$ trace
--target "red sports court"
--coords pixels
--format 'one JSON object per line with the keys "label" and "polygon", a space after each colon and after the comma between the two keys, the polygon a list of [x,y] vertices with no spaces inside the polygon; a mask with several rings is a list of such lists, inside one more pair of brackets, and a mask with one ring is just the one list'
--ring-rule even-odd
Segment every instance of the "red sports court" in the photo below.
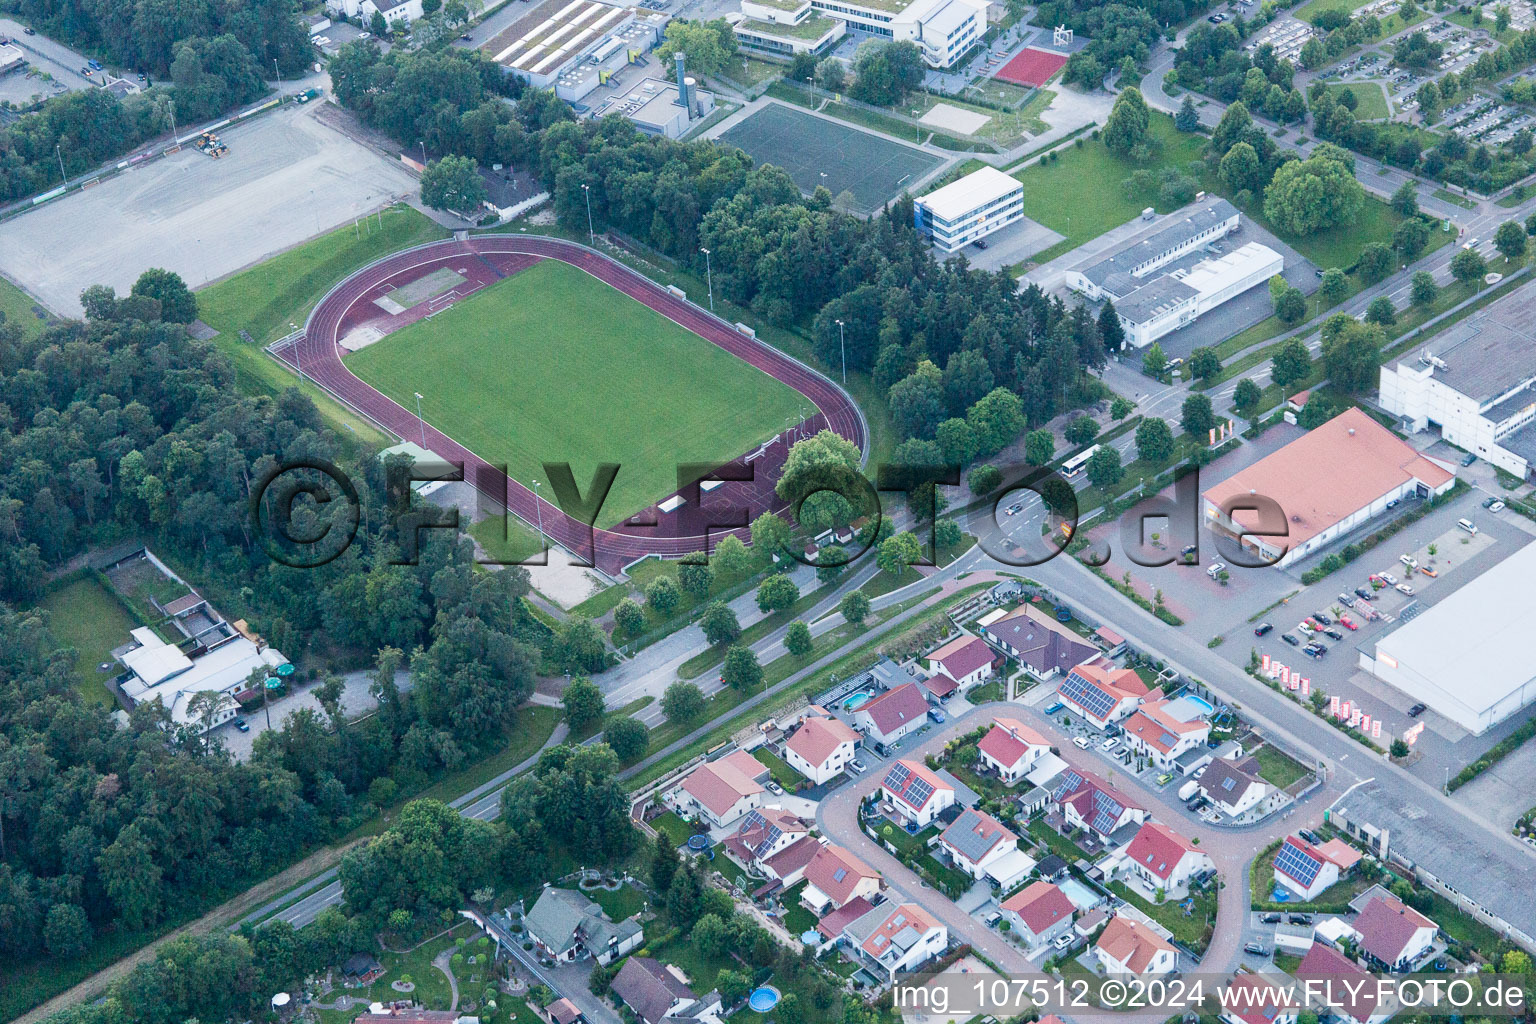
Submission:
{"label": "red sports court", "polygon": [[1064,65],[1068,59],[1065,54],[1029,47],[1019,53],[993,75],[997,79],[1025,86],[1038,87],[1045,85]]}

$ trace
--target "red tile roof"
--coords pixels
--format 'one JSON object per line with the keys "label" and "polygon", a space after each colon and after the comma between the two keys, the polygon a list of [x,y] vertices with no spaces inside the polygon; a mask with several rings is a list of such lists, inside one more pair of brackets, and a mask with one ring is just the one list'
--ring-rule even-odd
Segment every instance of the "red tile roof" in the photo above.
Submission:
{"label": "red tile roof", "polygon": [[995,661],[998,656],[986,642],[978,637],[964,634],[928,655],[930,663],[942,667],[946,674],[958,680]]}
{"label": "red tile roof", "polygon": [[824,845],[819,848],[805,867],[804,878],[832,900],[835,905],[841,906],[849,900],[855,888],[863,879],[879,877],[877,872],[865,864],[846,849],[833,845]]}
{"label": "red tile roof", "polygon": [[1180,721],[1166,712],[1167,700],[1159,700],[1144,705],[1128,718],[1124,724],[1126,732],[1136,736],[1153,749],[1165,754],[1172,750],[1180,738],[1188,734],[1209,733],[1209,724],[1202,720]]}
{"label": "red tile roof", "polygon": [[857,742],[860,734],[837,718],[809,717],[787,741],[786,746],[811,764],[820,767],[843,742]]}
{"label": "red tile roof", "polygon": [[736,751],[724,758],[700,765],[685,778],[682,788],[716,816],[724,815],[741,799],[765,791],[756,780],[767,772],[767,768],[744,751]]}
{"label": "red tile roof", "polygon": [[[1328,991],[1323,993],[1331,1006],[1357,1021],[1364,1022],[1375,1012],[1377,1003],[1375,985],[1370,974],[1335,948],[1319,942],[1313,944],[1294,972],[1295,976],[1303,982],[1312,979],[1329,984]],[[1353,991],[1346,986],[1360,983],[1358,989]]]}
{"label": "red tile roof", "polygon": [[868,714],[876,730],[883,734],[890,734],[911,721],[923,718],[926,714],[929,706],[920,689],[916,683],[906,683],[874,698],[858,709],[858,713]]}
{"label": "red tile roof", "polygon": [[771,873],[779,878],[784,878],[805,867],[814,857],[821,845],[817,840],[809,836],[805,836],[766,860],[763,864]]}
{"label": "red tile roof", "polygon": [[1229,984],[1217,992],[1224,1011],[1248,1024],[1272,1024],[1281,1013],[1299,1008],[1300,1002],[1290,990],[1291,982],[1289,978],[1267,978],[1256,974],[1242,973],[1235,976]]}
{"label": "red tile roof", "polygon": [[1174,951],[1174,947],[1145,926],[1122,915],[1116,915],[1109,922],[1095,945],[1113,960],[1124,965],[1130,972],[1138,974],[1144,973],[1156,953],[1161,950]]}
{"label": "red tile roof", "polygon": [[[1205,492],[1204,498],[1218,507],[1230,499],[1246,498],[1251,492],[1271,498],[1281,506],[1288,520],[1288,537],[1270,539],[1294,549],[1393,490],[1415,479],[1433,489],[1453,479],[1454,473],[1426,457],[1361,410],[1353,406],[1265,458],[1241,470]],[[1257,526],[1251,513],[1238,513],[1240,524]]]}
{"label": "red tile roof", "polygon": [[1361,936],[1360,949],[1385,964],[1395,965],[1402,956],[1411,938],[1421,928],[1436,928],[1436,923],[1392,896],[1377,896],[1361,911],[1353,923],[1353,927]]}
{"label": "red tile roof", "polygon": [[818,921],[817,930],[828,939],[835,939],[840,936],[847,925],[863,916],[873,909],[873,905],[863,896],[854,898],[825,915]]}
{"label": "red tile roof", "polygon": [[[905,806],[921,811],[938,791],[953,791],[954,787],[945,781],[919,761],[908,759],[901,759],[894,763],[891,770],[882,782],[882,788]],[[891,782],[892,776],[898,774],[896,769],[898,765],[908,769],[899,787]],[[926,790],[918,783],[926,783]]]}
{"label": "red tile roof", "polygon": [[1003,909],[1016,913],[1033,934],[1039,935],[1062,919],[1071,919],[1074,910],[1073,903],[1056,884],[1039,879],[1011,897],[1002,904]]}
{"label": "red tile roof", "polygon": [[913,928],[920,934],[926,934],[939,925],[918,905],[913,903],[903,903],[890,908],[884,919],[862,944],[861,948],[871,956],[879,957],[890,944],[892,939],[908,928]]}
{"label": "red tile roof", "polygon": [[993,719],[994,725],[978,744],[978,749],[1000,764],[1011,767],[1017,764],[1025,755],[1031,746],[1049,746],[1048,741],[1036,731],[1016,719],[999,717]]}
{"label": "red tile roof", "polygon": [[1178,864],[1186,854],[1199,852],[1197,848],[1186,838],[1164,825],[1149,821],[1144,823],[1128,845],[1126,851],[1126,859],[1146,869],[1156,878],[1167,882]]}

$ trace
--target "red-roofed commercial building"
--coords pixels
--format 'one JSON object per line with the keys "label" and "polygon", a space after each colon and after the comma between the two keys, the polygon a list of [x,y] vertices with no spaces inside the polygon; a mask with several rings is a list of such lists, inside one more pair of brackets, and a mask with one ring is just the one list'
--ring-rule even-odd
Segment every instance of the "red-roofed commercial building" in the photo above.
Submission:
{"label": "red-roofed commercial building", "polygon": [[1300,1003],[1293,991],[1294,982],[1287,976],[1268,977],[1249,973],[1239,973],[1218,995],[1222,1009],[1219,1017],[1228,1024],[1296,1024]]}
{"label": "red-roofed commercial building", "polygon": [[1176,967],[1178,953],[1169,942],[1146,926],[1123,915],[1112,916],[1094,947],[1094,951],[1105,972],[1111,975],[1166,975]]}
{"label": "red-roofed commercial building", "polygon": [[1204,493],[1203,520],[1210,529],[1234,536],[1259,524],[1256,513],[1242,510],[1243,504],[1255,495],[1273,500],[1282,512],[1286,536],[1242,536],[1241,544],[1265,560],[1283,568],[1366,525],[1385,510],[1388,502],[1414,495],[1428,497],[1445,493],[1454,485],[1454,469],[1420,453],[1357,407],[1352,407],[1265,458],[1241,470]]}
{"label": "red-roofed commercial building", "polygon": [[1171,713],[1170,708],[1180,706],[1169,700],[1158,700],[1144,704],[1126,719],[1123,725],[1128,745],[1144,754],[1153,764],[1165,771],[1171,769],[1177,758],[1207,741],[1210,730],[1209,723],[1200,718],[1182,720]]}
{"label": "red-roofed commercial building", "polygon": [[684,816],[697,814],[717,827],[725,826],[748,812],[761,806],[765,790],[761,783],[767,774],[767,767],[744,751],[736,751],[724,757],[701,765],[694,769],[669,796],[674,809]]}
{"label": "red-roofed commercial building", "polygon": [[872,740],[887,747],[924,725],[927,720],[929,705],[917,683],[905,683],[869,700],[852,712],[854,723]]}
{"label": "red-roofed commercial building", "polygon": [[1026,946],[1035,947],[1051,941],[1071,928],[1075,908],[1068,897],[1057,885],[1045,880],[1037,880],[1005,901],[1000,908],[1013,931],[1024,939]]}
{"label": "red-roofed commercial building", "polygon": [[846,849],[833,845],[823,845],[804,868],[803,876],[808,884],[800,897],[808,908],[819,914],[830,908],[839,908],[860,896],[872,901],[880,890],[881,876]]}
{"label": "red-roofed commercial building", "polygon": [[982,638],[963,633],[926,656],[926,666],[931,672],[948,678],[962,691],[980,683],[991,677],[996,664],[1002,659]]}
{"label": "red-roofed commercial building", "polygon": [[1314,1007],[1324,1005],[1329,1007],[1337,1018],[1357,1024],[1381,1024],[1393,1015],[1392,1010],[1378,1003],[1376,980],[1371,974],[1332,946],[1319,942],[1313,944],[1293,973],[1301,984],[1301,992]]}
{"label": "red-roofed commercial building", "polygon": [[1146,821],[1127,846],[1124,856],[1129,871],[1152,889],[1161,889],[1167,894],[1180,894],[1186,890],[1190,878],[1197,873],[1213,868],[1212,859],[1182,835],[1159,823]]}
{"label": "red-roofed commercial building", "polygon": [[1111,664],[1095,660],[1074,666],[1058,688],[1057,695],[1060,700],[1096,728],[1101,729],[1128,716],[1145,701],[1160,698],[1160,691],[1151,690],[1132,669],[1115,669]]}
{"label": "red-roofed commercial building", "polygon": [[895,806],[898,813],[921,828],[931,824],[934,819],[955,801],[955,788],[919,761],[903,759],[893,763],[882,781],[882,792]]}
{"label": "red-roofed commercial building", "polygon": [[1435,922],[1392,896],[1379,896],[1366,905],[1352,924],[1360,936],[1359,945],[1361,953],[1390,971],[1409,970],[1431,951],[1438,929]]}
{"label": "red-roofed commercial building", "polygon": [[851,727],[835,717],[808,717],[785,743],[785,761],[816,784],[824,784],[842,772],[855,755],[855,749],[860,741],[859,734]]}
{"label": "red-roofed commercial building", "polygon": [[1001,781],[1009,785],[1017,783],[1032,769],[1042,756],[1050,752],[1050,744],[1041,734],[1018,720],[1010,717],[993,718],[993,726],[977,745],[981,763],[997,772]]}

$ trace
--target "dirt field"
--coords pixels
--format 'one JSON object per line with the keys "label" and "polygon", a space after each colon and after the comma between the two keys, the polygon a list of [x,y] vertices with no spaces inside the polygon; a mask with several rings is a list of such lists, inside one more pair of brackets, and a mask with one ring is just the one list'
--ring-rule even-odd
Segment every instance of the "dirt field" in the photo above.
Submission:
{"label": "dirt field", "polygon": [[0,248],[0,269],[60,315],[79,315],[79,292],[93,283],[108,283],[124,294],[143,270],[155,266],[175,270],[193,289],[341,224],[400,195],[417,191],[415,179],[401,166],[347,138],[314,117],[320,106],[312,103],[263,116],[224,135],[230,153],[216,161],[190,148],[6,223]]}

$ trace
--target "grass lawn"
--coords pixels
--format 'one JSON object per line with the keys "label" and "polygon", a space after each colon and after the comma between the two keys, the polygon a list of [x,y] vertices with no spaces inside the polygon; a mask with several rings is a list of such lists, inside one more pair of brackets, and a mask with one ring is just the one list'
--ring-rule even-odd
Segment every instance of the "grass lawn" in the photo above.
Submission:
{"label": "grass lawn", "polygon": [[694,833],[693,828],[673,811],[667,811],[649,822],[653,828],[668,835],[679,846],[684,845]]}
{"label": "grass lawn", "polygon": [[[392,982],[408,975],[415,987],[412,997],[415,1002],[430,1010],[447,1010],[451,1001],[451,993],[447,977],[430,963],[437,954],[454,946],[455,937],[473,938],[475,930],[467,920],[446,934],[429,940],[407,953],[383,952],[378,955],[386,973],[367,988],[367,999],[374,1001],[386,1001],[399,997],[390,986]],[[353,994],[361,996],[364,990],[354,990]]]}
{"label": "grass lawn", "polygon": [[76,649],[74,664],[77,690],[86,701],[111,706],[116,704],[105,684],[112,674],[97,671],[98,664],[111,661],[110,651],[129,641],[129,631],[140,625],[112,593],[93,577],[87,576],[66,584],[46,594],[37,606],[50,614],[50,629],[58,642]]}
{"label": "grass lawn", "polygon": [[[1315,900],[1306,902],[1289,902],[1283,905],[1286,911],[1304,912],[1323,906],[1343,906],[1373,884],[1358,874],[1341,880],[1319,894]],[[1250,871],[1250,881],[1251,895],[1255,904],[1269,904],[1274,886],[1274,859],[1278,849],[1278,844],[1275,849],[1268,850],[1255,859]]]}
{"label": "grass lawn", "polygon": [[531,528],[514,515],[490,516],[468,527],[468,533],[483,547],[487,558],[501,562],[520,562],[536,559],[541,549],[541,542],[536,528]]}
{"label": "grass lawn", "polygon": [[1278,788],[1284,789],[1309,774],[1305,767],[1272,745],[1266,744],[1254,751],[1253,755],[1259,762],[1260,776]]}
{"label": "grass lawn", "polygon": [[930,826],[913,835],[900,826],[887,821],[879,824],[877,829],[880,839],[888,842],[903,854],[925,850],[928,842],[939,834],[938,826]]}
{"label": "grass lawn", "polygon": [[1039,817],[1029,823],[1027,830],[1030,836],[1047,847],[1050,851],[1060,856],[1070,864],[1086,856],[1085,852],[1069,839],[1056,833]]}
{"label": "grass lawn", "polygon": [[1209,891],[1198,893],[1190,897],[1193,901],[1190,912],[1186,914],[1183,900],[1166,899],[1161,905],[1152,903],[1121,882],[1115,881],[1109,886],[1119,896],[1168,929],[1173,934],[1175,941],[1201,954],[1209,944],[1213,931],[1216,912],[1216,896]]}
{"label": "grass lawn", "polygon": [[1339,11],[1345,13],[1351,13],[1366,4],[1370,0],[1311,0],[1293,13],[1296,18],[1310,22],[1318,15],[1326,11]]}
{"label": "grass lawn", "polygon": [[967,695],[967,699],[974,705],[1005,700],[1006,695],[1005,688],[1005,682],[1000,676],[987,683],[976,687]]}
{"label": "grass lawn", "polygon": [[1436,190],[1432,193],[1433,197],[1456,205],[1468,210],[1475,209],[1477,204],[1474,200],[1460,194],[1442,188]]}
{"label": "grass lawn", "polygon": [[1351,92],[1359,104],[1354,113],[1357,120],[1375,120],[1387,118],[1390,113],[1385,93],[1379,82],[1355,82],[1353,83],[1335,83],[1327,86],[1327,91],[1337,99],[1340,93]]}
{"label": "grass lawn", "polygon": [[620,922],[639,913],[646,900],[645,896],[637,889],[627,884],[614,891],[599,888],[590,891],[576,890],[598,904],[612,921]]}
{"label": "grass lawn", "polygon": [[753,751],[753,758],[768,767],[772,780],[789,792],[794,792],[805,778],[783,759],[764,746]]}
{"label": "grass lawn", "polygon": [[624,464],[598,518],[599,527],[613,526],[676,490],[676,464],[730,461],[781,429],[809,404],[799,393],[576,268],[550,259],[497,283],[429,320],[420,321],[346,358],[349,368],[382,392],[407,405],[420,390],[426,419],[492,463],[507,464],[513,477],[525,483],[543,475],[542,462],[571,460],[576,480],[586,482],[601,461]]}
{"label": "grass lawn", "polygon": [[6,322],[19,324],[24,338],[29,338],[39,333],[48,322],[46,315],[42,317],[37,315],[43,308],[32,300],[30,296],[7,279],[0,277],[0,311]]}
{"label": "grass lawn", "polygon": [[784,892],[780,900],[785,909],[782,919],[783,924],[790,933],[797,936],[816,927],[817,919],[800,901],[800,896],[807,884],[803,879],[794,886]]}

